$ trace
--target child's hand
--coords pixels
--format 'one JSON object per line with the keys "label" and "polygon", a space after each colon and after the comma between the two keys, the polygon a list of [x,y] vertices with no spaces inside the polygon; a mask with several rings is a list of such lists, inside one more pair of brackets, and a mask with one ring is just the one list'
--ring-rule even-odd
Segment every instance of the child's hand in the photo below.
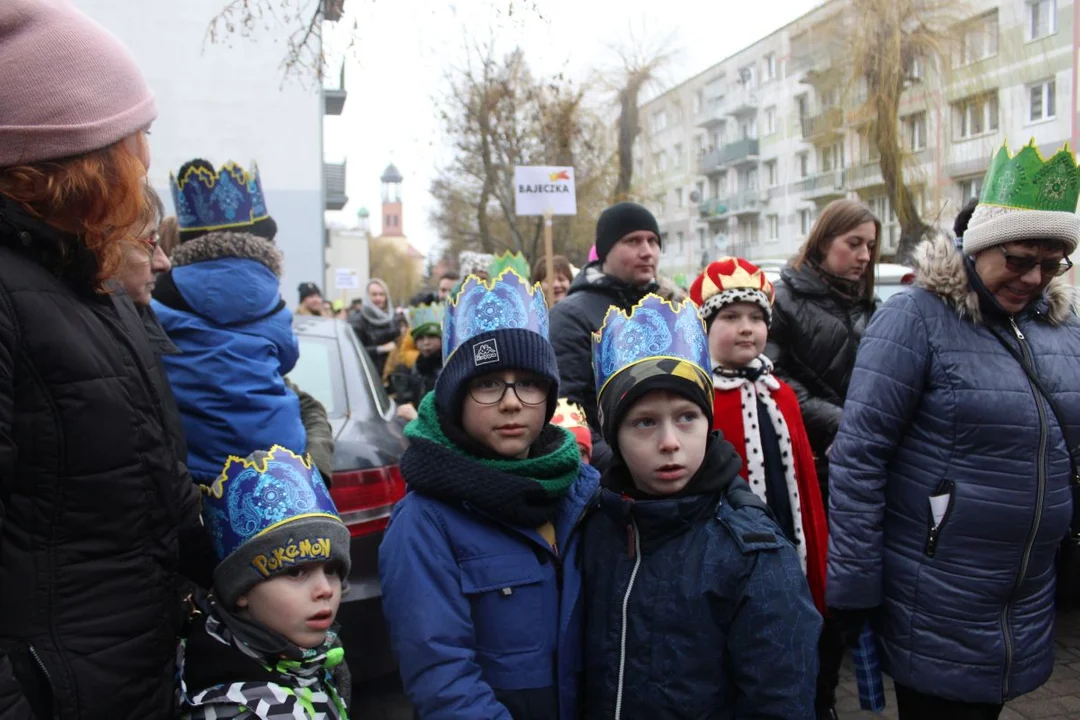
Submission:
{"label": "child's hand", "polygon": [[418,414],[415,408],[412,404],[407,403],[397,407],[396,416],[399,418],[410,422],[417,418]]}
{"label": "child's hand", "polygon": [[396,345],[394,342],[387,342],[376,349],[381,353],[389,353],[393,351]]}

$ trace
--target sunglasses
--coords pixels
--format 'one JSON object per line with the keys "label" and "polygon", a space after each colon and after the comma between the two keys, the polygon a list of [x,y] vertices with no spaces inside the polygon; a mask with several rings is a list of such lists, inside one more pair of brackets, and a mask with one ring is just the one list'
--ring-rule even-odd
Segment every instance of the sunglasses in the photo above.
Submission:
{"label": "sunglasses", "polygon": [[1030,256],[1020,256],[1009,254],[1005,248],[999,246],[1005,257],[1006,266],[1009,271],[1019,274],[1026,274],[1038,265],[1042,274],[1046,276],[1062,276],[1073,267],[1072,261],[1067,257],[1060,260],[1051,260],[1041,261],[1038,257]]}

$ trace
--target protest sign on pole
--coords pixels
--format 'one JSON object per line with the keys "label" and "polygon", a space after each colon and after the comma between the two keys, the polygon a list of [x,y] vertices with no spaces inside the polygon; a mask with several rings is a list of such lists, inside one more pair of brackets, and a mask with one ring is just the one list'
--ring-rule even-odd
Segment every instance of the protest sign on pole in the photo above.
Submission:
{"label": "protest sign on pole", "polygon": [[356,269],[346,268],[336,268],[334,275],[336,289],[342,290],[359,289],[361,286],[359,273]]}
{"label": "protest sign on pole", "polygon": [[[573,167],[547,166],[519,166],[514,169],[515,201],[516,214],[520,216],[540,215],[544,217],[544,241],[546,268],[546,274],[549,284],[554,281],[552,219],[554,215],[576,215],[576,197]],[[549,305],[553,298],[547,298]]]}

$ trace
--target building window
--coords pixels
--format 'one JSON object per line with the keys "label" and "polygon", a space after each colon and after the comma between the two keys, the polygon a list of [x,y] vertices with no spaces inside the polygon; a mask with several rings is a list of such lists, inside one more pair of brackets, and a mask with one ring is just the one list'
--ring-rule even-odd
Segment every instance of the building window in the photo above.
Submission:
{"label": "building window", "polygon": [[811,211],[807,209],[800,209],[798,212],[798,219],[800,234],[802,236],[807,236],[810,232],[812,226],[811,217]]}
{"label": "building window", "polygon": [[693,114],[696,115],[702,111],[704,104],[704,90],[697,90],[693,96],[692,107]]}
{"label": "building window", "polygon": [[959,183],[961,191],[961,199],[963,203],[972,198],[977,198],[981,195],[983,176],[979,176],[961,180]]}
{"label": "building window", "polygon": [[779,240],[779,215],[768,215],[766,219],[767,221],[767,240]]}
{"label": "building window", "polygon": [[1028,121],[1033,122],[1049,119],[1055,117],[1056,101],[1055,94],[1056,84],[1054,79],[1046,81],[1029,86],[1029,112]]}
{"label": "building window", "polygon": [[927,118],[925,112],[920,112],[904,118],[904,125],[908,149],[913,152],[915,152],[925,149],[927,145]]}
{"label": "building window", "polygon": [[702,251],[706,250],[706,232],[704,228],[699,228],[697,231],[699,247]]}
{"label": "building window", "polygon": [[867,164],[877,162],[880,158],[880,154],[872,135],[872,131],[868,131],[858,134],[859,141],[860,159],[863,164]]}
{"label": "building window", "polygon": [[775,106],[766,108],[765,113],[766,135],[776,132],[776,118],[777,110]]}
{"label": "building window", "polygon": [[679,252],[682,253],[685,251],[684,242],[685,239],[683,231],[677,231],[676,236],[677,244]]}
{"label": "building window", "polygon": [[757,124],[756,119],[749,119],[740,122],[739,129],[739,137],[743,140],[757,138]]}
{"label": "building window", "polygon": [[809,115],[809,106],[808,97],[805,93],[795,97],[797,116],[800,121],[808,117]]}
{"label": "building window", "polygon": [[700,135],[694,138],[694,145],[693,145],[695,157],[699,157],[705,152],[704,147],[704,136]]}
{"label": "building window", "polygon": [[992,12],[970,21],[962,30],[961,45],[955,64],[959,66],[969,65],[993,56],[998,53],[998,12],[995,8]]}
{"label": "building window", "polygon": [[747,191],[754,191],[758,189],[759,181],[759,177],[757,168],[751,168],[745,172],[745,174],[740,173],[739,180],[742,190]]}
{"label": "building window", "polygon": [[999,120],[999,107],[997,92],[966,99],[953,105],[954,129],[954,138],[962,140],[997,131]]}
{"label": "building window", "polygon": [[763,63],[765,81],[770,81],[775,80],[777,76],[776,57],[776,53],[770,53],[765,56]]}
{"label": "building window", "polygon": [[684,194],[682,188],[675,188],[676,205],[679,209],[684,207]]}
{"label": "building window", "polygon": [[696,189],[698,200],[701,201],[705,199],[705,181],[698,181],[696,184]]}
{"label": "building window", "polygon": [[926,60],[921,56],[914,56],[910,61],[907,69],[909,80],[923,80],[926,76]]}
{"label": "building window", "polygon": [[1035,40],[1056,33],[1056,0],[1029,0],[1026,4],[1027,20],[1027,35],[1029,40]]}
{"label": "building window", "polygon": [[658,110],[652,114],[652,121],[653,131],[657,132],[665,130],[667,126],[667,113],[663,110]]}
{"label": "building window", "polygon": [[683,167],[684,158],[683,157],[683,146],[681,143],[675,145],[673,149],[674,159],[673,164],[674,168],[679,169]]}
{"label": "building window", "polygon": [[828,88],[819,91],[820,100],[822,108],[832,108],[838,104],[838,92],[836,88]]}
{"label": "building window", "polygon": [[738,69],[738,81],[748,89],[753,89],[755,86],[754,82],[755,76],[753,65],[747,65]]}
{"label": "building window", "polygon": [[844,165],[844,147],[842,142],[820,149],[820,161],[819,166],[822,172],[828,172],[843,169]]}
{"label": "building window", "polygon": [[807,178],[809,175],[809,158],[808,153],[799,153],[797,156],[797,164],[799,172],[799,178]]}
{"label": "building window", "polygon": [[767,182],[767,187],[774,187],[778,185],[777,161],[772,160],[764,163],[765,171]]}

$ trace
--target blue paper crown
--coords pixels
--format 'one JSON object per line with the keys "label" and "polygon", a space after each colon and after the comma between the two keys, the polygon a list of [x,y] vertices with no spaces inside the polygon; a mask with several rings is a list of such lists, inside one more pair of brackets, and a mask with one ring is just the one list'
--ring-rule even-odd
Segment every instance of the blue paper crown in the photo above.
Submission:
{"label": "blue paper crown", "polygon": [[440,331],[445,318],[445,306],[441,303],[432,303],[411,307],[407,310],[407,314],[410,326],[413,331],[433,325]]}
{"label": "blue paper crown", "polygon": [[301,457],[284,447],[275,445],[268,452],[258,451],[246,459],[231,455],[218,477],[210,487],[202,486],[204,522],[212,538],[220,562],[250,540],[273,529],[304,518],[325,517],[340,521],[336,507],[320,474],[307,456]]}
{"label": "blue paper crown", "polygon": [[249,226],[269,217],[257,167],[253,161],[250,173],[232,161],[226,162],[218,172],[207,160],[195,159],[181,167],[179,177],[170,174],[170,185],[179,228],[185,231],[212,231]]}
{"label": "blue paper crown", "polygon": [[471,338],[485,332],[507,329],[522,329],[535,332],[547,340],[549,336],[549,322],[547,305],[540,284],[530,284],[512,269],[506,268],[494,279],[484,281],[473,275],[466,278],[459,291],[450,301],[443,318],[443,352],[446,362],[459,346]]}
{"label": "blue paper crown", "polygon": [[651,292],[632,308],[629,314],[614,306],[609,308],[600,330],[592,335],[592,354],[597,398],[611,379],[624,370],[648,359],[671,358],[686,361],[697,367],[708,377],[711,366],[706,330],[697,308],[690,300],[674,304]]}

